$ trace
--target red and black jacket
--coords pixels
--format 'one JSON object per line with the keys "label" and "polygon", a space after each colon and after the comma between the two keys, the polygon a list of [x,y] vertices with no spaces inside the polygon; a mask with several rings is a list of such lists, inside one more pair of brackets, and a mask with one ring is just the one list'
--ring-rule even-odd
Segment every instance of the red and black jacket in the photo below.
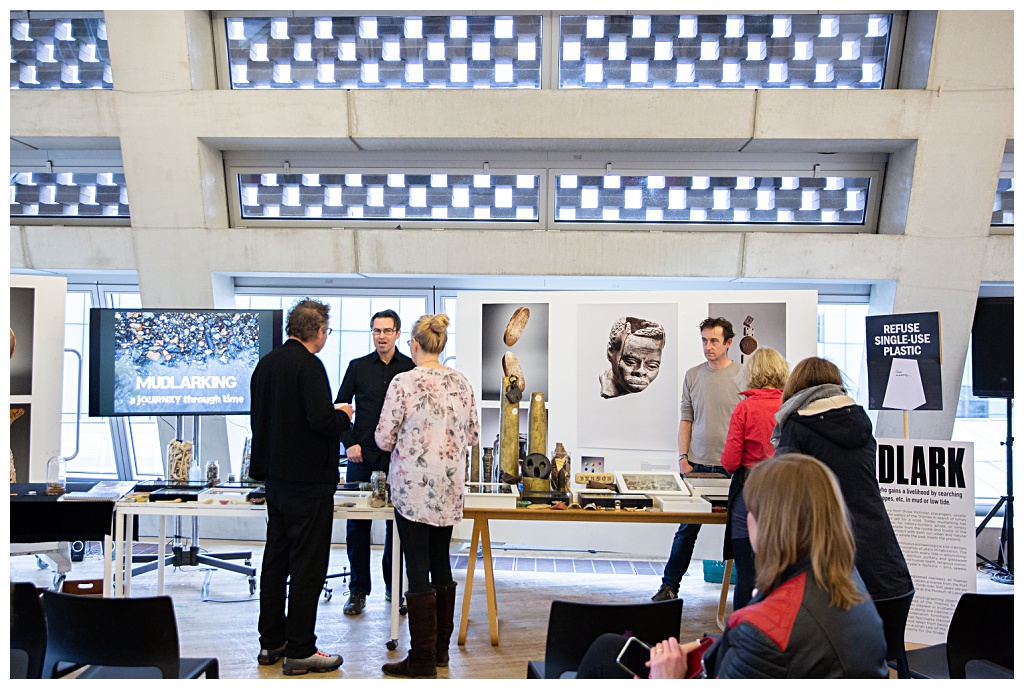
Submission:
{"label": "red and black jacket", "polygon": [[[886,646],[881,619],[869,597],[845,611],[831,605],[828,593],[819,587],[815,581],[807,559],[786,570],[782,583],[765,596],[758,595],[751,604],[730,615],[725,633],[703,658],[708,676],[722,678],[885,678],[889,675],[885,662]],[[860,576],[854,570],[854,578],[860,590],[866,593]]]}

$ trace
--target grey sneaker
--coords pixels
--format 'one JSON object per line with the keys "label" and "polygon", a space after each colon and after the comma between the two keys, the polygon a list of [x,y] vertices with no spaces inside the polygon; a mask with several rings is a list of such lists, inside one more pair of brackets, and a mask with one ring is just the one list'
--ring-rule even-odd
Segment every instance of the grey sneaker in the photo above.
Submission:
{"label": "grey sneaker", "polygon": [[323,673],[337,670],[342,664],[343,660],[341,655],[329,655],[319,651],[306,658],[299,659],[284,657],[282,673],[289,676],[302,675],[312,672]]}
{"label": "grey sneaker", "polygon": [[364,609],[366,596],[359,593],[351,593],[343,609],[344,615],[359,615]]}
{"label": "grey sneaker", "polygon": [[261,665],[272,665],[278,662],[281,658],[286,648],[286,644],[282,644],[279,648],[271,649],[261,649],[256,661]]}
{"label": "grey sneaker", "polygon": [[650,599],[655,602],[671,600],[678,598],[678,589],[663,583],[654,596]]}
{"label": "grey sneaker", "polygon": [[384,596],[385,602],[391,603],[392,601],[392,593],[390,588],[386,588],[385,591],[385,598]]}

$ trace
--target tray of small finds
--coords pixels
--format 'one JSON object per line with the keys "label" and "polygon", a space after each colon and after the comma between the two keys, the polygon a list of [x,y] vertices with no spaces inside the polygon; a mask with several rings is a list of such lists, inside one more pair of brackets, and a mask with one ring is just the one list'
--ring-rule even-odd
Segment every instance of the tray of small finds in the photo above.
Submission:
{"label": "tray of small finds", "polygon": [[553,507],[557,509],[566,509],[571,501],[571,496],[569,492],[549,491],[523,491],[519,498],[518,507],[524,507],[528,509],[539,509]]}
{"label": "tray of small finds", "polygon": [[605,490],[584,491],[577,492],[578,503],[586,510],[592,505],[597,508],[614,509],[631,509],[650,508],[654,505],[651,497],[643,494],[632,494],[616,493]]}

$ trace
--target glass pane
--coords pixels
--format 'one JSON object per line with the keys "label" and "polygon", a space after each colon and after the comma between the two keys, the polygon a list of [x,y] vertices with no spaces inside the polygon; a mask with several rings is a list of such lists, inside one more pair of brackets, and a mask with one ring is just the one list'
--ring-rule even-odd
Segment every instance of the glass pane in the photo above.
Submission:
{"label": "glass pane", "polygon": [[130,218],[127,189],[123,172],[65,172],[55,173],[19,172],[11,171],[10,176],[10,190],[11,194],[10,215],[18,217],[91,217]]}
{"label": "glass pane", "polygon": [[271,172],[238,174],[240,213],[243,218],[301,220],[343,219],[350,220],[425,220],[537,222],[539,218],[539,175],[526,171],[522,174],[450,174],[444,169],[407,172],[356,171],[343,173],[329,169],[286,174]]}
{"label": "glass pane", "polygon": [[346,297],[342,300],[341,313],[341,328],[347,331],[368,332],[371,327],[371,315],[375,312],[371,310],[371,299],[360,297]]}
{"label": "glass pane", "polygon": [[411,335],[412,329],[417,320],[425,314],[426,304],[424,298],[403,298],[400,300],[401,306],[398,312],[402,321],[403,339],[407,340]]}
{"label": "glass pane", "polygon": [[637,15],[569,15],[560,17],[559,41],[559,84],[561,88],[628,88],[651,89],[685,88],[880,89],[885,72],[892,14],[679,14]]}
{"label": "glass pane", "polygon": [[130,417],[126,419],[129,440],[132,444],[135,463],[135,474],[137,478],[159,478],[164,476],[163,453],[160,442],[157,426],[157,417]]}
{"label": "glass pane", "polygon": [[341,360],[346,367],[351,359],[363,356],[370,352],[372,347],[371,335],[367,332],[343,332],[341,335]]}
{"label": "glass pane", "polygon": [[1010,176],[1001,176],[998,183],[995,201],[994,202],[991,223],[994,226],[1014,226],[1014,197],[1013,178],[1011,174]]}
{"label": "glass pane", "polygon": [[372,313],[378,313],[385,310],[393,310],[401,315],[401,299],[396,296],[382,296],[371,298],[371,309]]}
{"label": "glass pane", "polygon": [[752,171],[742,175],[717,176],[711,173],[669,176],[659,174],[643,175],[594,175],[560,174],[555,177],[556,222],[619,223],[685,223],[692,222],[722,224],[738,223],[797,224],[863,224],[871,178],[861,177],[819,177],[759,176]]}
{"label": "glass pane", "polygon": [[[68,462],[68,474],[76,476],[98,476],[116,478],[117,473],[109,422],[105,419],[83,416],[81,420],[78,457]],[[74,452],[75,442],[75,427],[73,414],[70,418],[65,415],[62,419],[62,434],[61,443],[62,451],[69,454]]]}
{"label": "glass pane", "polygon": [[364,89],[401,88],[406,89],[541,88],[542,16],[496,16],[229,17],[225,19],[227,49],[232,89]]}
{"label": "glass pane", "polygon": [[102,17],[34,17],[11,19],[10,89],[52,90],[75,89],[113,89],[113,84],[105,21]]}

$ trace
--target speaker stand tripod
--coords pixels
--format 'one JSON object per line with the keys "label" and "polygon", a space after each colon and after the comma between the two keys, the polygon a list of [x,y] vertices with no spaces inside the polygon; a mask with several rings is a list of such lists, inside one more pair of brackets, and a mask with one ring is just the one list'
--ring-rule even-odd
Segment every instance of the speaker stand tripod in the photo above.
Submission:
{"label": "speaker stand tripod", "polygon": [[997,502],[976,529],[976,536],[980,535],[987,524],[1003,508],[1003,519],[996,562],[978,555],[992,569],[991,578],[995,582],[1013,585],[1014,581],[1013,562],[1014,540],[1013,517],[1013,489],[1012,470],[1013,448],[1012,421],[1012,398],[1008,398],[1006,402],[1007,406],[1006,418],[1007,422],[1006,441],[1002,443],[1006,448],[1006,468],[1007,490],[1005,495],[1001,496]]}

